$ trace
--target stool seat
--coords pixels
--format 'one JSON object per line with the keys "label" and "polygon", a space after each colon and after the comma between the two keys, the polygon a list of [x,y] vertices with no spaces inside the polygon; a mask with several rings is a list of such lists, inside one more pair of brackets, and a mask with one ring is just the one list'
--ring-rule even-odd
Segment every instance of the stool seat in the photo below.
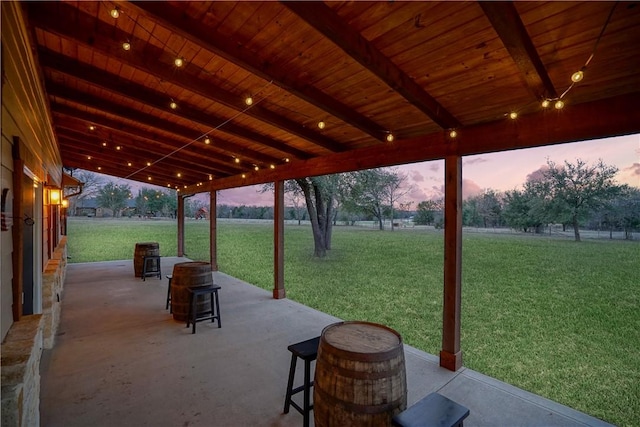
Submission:
{"label": "stool seat", "polygon": [[[313,381],[311,380],[310,367],[312,361],[316,360],[320,336],[314,338],[293,344],[288,346],[288,350],[292,353],[288,382],[283,413],[288,413],[291,406],[303,415],[303,426],[308,427],[310,419],[310,411],[314,408],[310,401],[310,389],[313,385]],[[293,388],[296,366],[298,357],[305,362],[304,378],[304,382],[300,387]],[[300,391],[304,391],[303,400],[303,405],[302,407],[292,400],[292,396]]]}
{"label": "stool seat", "polygon": [[[202,321],[211,320],[212,324],[217,319],[218,328],[221,328],[220,310],[219,307],[218,290],[222,288],[218,285],[211,285],[207,286],[194,288],[187,288],[189,295],[189,308],[186,325],[187,329],[192,324],[192,334],[196,334],[196,323]],[[210,295],[211,301],[211,310],[202,312],[197,311],[197,297]]]}
{"label": "stool seat", "polygon": [[154,255],[147,255],[143,257],[142,268],[142,278],[144,282],[147,276],[157,276],[161,281],[161,275],[160,256]]}
{"label": "stool seat", "polygon": [[437,393],[431,393],[401,413],[393,417],[392,422],[392,426],[403,427],[463,427],[463,421],[470,413],[469,409]]}

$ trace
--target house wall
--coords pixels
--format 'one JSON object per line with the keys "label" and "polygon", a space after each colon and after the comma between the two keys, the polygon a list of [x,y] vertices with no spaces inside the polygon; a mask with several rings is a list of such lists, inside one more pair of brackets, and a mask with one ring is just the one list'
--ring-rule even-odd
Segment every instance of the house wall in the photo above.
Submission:
{"label": "house wall", "polygon": [[[39,394],[40,388],[39,365],[43,346],[52,347],[59,318],[59,304],[66,265],[66,239],[61,238],[58,217],[60,210],[46,205],[47,185],[60,188],[62,183],[62,162],[52,127],[48,104],[31,46],[30,34],[26,27],[21,4],[17,2],[1,2],[2,95],[1,116],[0,176],[2,188],[9,189],[4,213],[6,230],[0,231],[0,268],[1,272],[0,295],[0,329],[2,336],[1,394],[2,398],[2,426],[39,426]],[[14,271],[14,259],[17,255],[25,259],[23,271],[33,273],[33,314],[23,316],[13,309],[13,300],[22,296],[14,295],[14,277],[21,278],[21,273]],[[25,222],[23,218],[13,218],[13,206],[29,206],[29,215],[33,221]],[[14,236],[20,236],[21,227],[29,227],[28,238],[14,245]],[[20,160],[15,161],[13,153],[18,146]]]}

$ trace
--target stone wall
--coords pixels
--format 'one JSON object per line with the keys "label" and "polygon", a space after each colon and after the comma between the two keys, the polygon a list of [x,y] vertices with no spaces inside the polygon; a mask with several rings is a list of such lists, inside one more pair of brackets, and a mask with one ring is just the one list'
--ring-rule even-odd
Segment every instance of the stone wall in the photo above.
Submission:
{"label": "stone wall", "polygon": [[40,425],[39,407],[40,385],[40,376],[39,372],[43,341],[42,328],[42,315],[38,314],[23,317],[13,324],[1,346],[1,408],[2,412],[0,424],[4,427],[36,427]]}
{"label": "stone wall", "polygon": [[43,314],[24,316],[18,321],[13,323],[0,349],[1,359],[1,427],[38,427],[40,423],[39,407],[40,401],[40,361],[43,347],[49,349],[53,347],[60,319],[61,299],[66,270],[67,259],[66,236],[62,238],[45,268],[42,276]]}
{"label": "stone wall", "polygon": [[66,236],[63,236],[58,246],[54,251],[43,272],[42,280],[43,286],[42,296],[43,300],[43,339],[44,348],[49,349],[53,348],[56,334],[60,319],[61,303],[62,294],[67,262],[67,255]]}

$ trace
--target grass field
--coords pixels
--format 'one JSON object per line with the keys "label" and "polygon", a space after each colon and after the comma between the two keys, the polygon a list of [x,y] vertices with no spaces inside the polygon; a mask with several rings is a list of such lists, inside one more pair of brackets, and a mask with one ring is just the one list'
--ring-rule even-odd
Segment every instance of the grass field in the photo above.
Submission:
{"label": "grass field", "polygon": [[[465,366],[618,425],[640,425],[640,243],[625,241],[589,240],[577,243],[569,239],[503,234],[464,233],[463,240],[462,349]],[[443,238],[441,232],[403,229],[392,232],[348,227],[334,227],[333,248],[325,259],[313,259],[311,230],[304,226],[286,226],[285,231],[285,284],[289,298],[341,318],[373,321],[388,325],[401,333],[406,343],[437,355],[441,344]],[[124,259],[132,259],[135,242],[159,241],[162,255],[173,256],[176,252],[176,225],[172,221],[82,220],[71,218],[68,225],[69,251],[72,262]],[[218,220],[218,258],[221,271],[269,290],[273,287],[273,249],[272,226],[262,224],[242,224]],[[191,221],[186,224],[186,254],[193,260],[208,260],[208,221]]]}

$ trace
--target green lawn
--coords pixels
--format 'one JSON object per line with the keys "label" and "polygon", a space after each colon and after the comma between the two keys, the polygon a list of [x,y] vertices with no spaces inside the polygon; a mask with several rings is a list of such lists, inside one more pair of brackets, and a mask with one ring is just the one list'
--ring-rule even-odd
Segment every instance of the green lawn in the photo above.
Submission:
{"label": "green lawn", "polygon": [[[640,243],[627,241],[587,240],[580,243],[548,237],[467,233],[463,238],[462,350],[465,366],[618,425],[640,425]],[[373,321],[388,325],[401,333],[406,343],[437,355],[441,344],[443,239],[441,232],[407,229],[392,232],[346,227],[334,227],[333,248],[325,259],[313,259],[311,230],[304,226],[286,226],[285,231],[285,284],[289,298],[341,318]],[[72,263],[133,258],[135,242],[159,241],[162,255],[173,256],[176,252],[176,226],[174,221],[106,220],[81,220],[70,218],[68,244]],[[218,221],[219,266],[221,271],[269,290],[273,287],[273,242],[271,225]],[[193,260],[208,260],[208,221],[191,221],[186,224],[186,254]]]}

